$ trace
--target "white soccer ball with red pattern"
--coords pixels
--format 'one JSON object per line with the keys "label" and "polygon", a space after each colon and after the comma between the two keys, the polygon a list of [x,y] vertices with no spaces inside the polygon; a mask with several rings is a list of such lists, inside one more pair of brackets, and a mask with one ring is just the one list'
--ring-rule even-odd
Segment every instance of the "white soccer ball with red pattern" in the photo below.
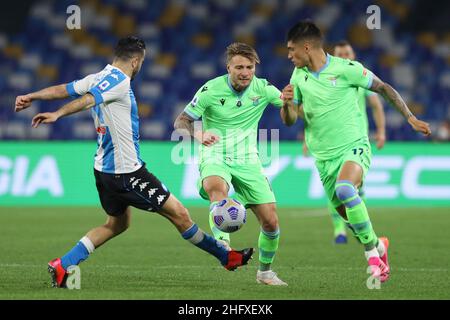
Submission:
{"label": "white soccer ball with red pattern", "polygon": [[230,198],[226,198],[221,201],[214,206],[212,210],[212,216],[215,226],[220,230],[227,233],[232,233],[238,231],[245,224],[246,220],[246,209],[241,203],[234,199]]}

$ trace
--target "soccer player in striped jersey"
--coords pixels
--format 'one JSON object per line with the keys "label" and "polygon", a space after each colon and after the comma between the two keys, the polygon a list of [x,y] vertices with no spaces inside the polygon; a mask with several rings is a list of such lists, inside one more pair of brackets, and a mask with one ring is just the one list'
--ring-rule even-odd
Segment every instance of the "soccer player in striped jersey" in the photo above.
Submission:
{"label": "soccer player in striped jersey", "polygon": [[94,166],[94,174],[101,204],[108,216],[106,223],[89,231],[74,247],[61,257],[49,262],[48,269],[52,277],[52,286],[57,287],[65,287],[67,276],[67,268],[72,265],[76,265],[88,258],[91,253],[107,241],[123,232],[128,228],[131,218],[131,206],[147,211],[156,212],[165,217],[177,228],[183,238],[217,258],[226,269],[233,270],[247,263],[253,252],[252,247],[241,251],[229,250],[211,236],[201,230],[191,219],[187,210],[156,176],[149,172],[140,156],[139,145],[139,123],[137,103],[130,83],[141,68],[145,55],[145,44],[141,39],[134,37],[127,37],[119,40],[115,50],[115,57],[112,65],[108,64],[103,70],[98,73],[89,75],[78,81],[51,87],[16,98],[15,110],[20,111],[30,106],[33,101],[59,99],[70,97],[77,98],[54,112],[39,113],[32,120],[32,126],[37,127],[41,124],[52,123],[65,116],[90,109],[93,117],[98,137],[98,146]]}
{"label": "soccer player in striped jersey", "polygon": [[379,241],[372,226],[365,203],[358,194],[358,190],[362,185],[370,165],[371,157],[371,150],[366,130],[362,130],[362,116],[358,104],[358,88],[368,89],[381,95],[402,114],[414,130],[427,136],[431,134],[429,124],[417,119],[409,109],[397,91],[380,79],[358,62],[332,56],[325,53],[323,49],[323,37],[319,28],[311,21],[301,21],[289,30],[287,38],[288,57],[295,66],[290,82],[283,90],[283,100],[298,113],[289,113],[288,125],[296,122],[298,114],[304,114],[306,143],[313,157],[328,198],[345,221],[349,224],[364,247],[366,259],[373,276],[385,282],[389,277],[390,269],[387,259],[387,242]]}

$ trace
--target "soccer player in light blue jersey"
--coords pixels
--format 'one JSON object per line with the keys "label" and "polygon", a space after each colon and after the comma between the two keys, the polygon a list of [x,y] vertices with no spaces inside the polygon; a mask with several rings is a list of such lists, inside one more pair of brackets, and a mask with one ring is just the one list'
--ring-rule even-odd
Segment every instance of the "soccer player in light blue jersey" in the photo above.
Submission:
{"label": "soccer player in light blue jersey", "polygon": [[65,287],[67,278],[67,270],[69,266],[78,264],[86,259],[98,247],[127,229],[131,219],[131,206],[147,211],[157,212],[172,222],[184,239],[216,257],[226,269],[233,270],[247,263],[253,252],[252,247],[241,251],[228,250],[213,237],[203,232],[191,219],[187,210],[156,176],[149,172],[140,156],[139,143],[139,128],[138,107],[130,83],[141,68],[145,55],[145,42],[135,37],[127,37],[120,40],[115,49],[115,60],[98,73],[89,75],[81,80],[48,88],[16,98],[15,110],[20,111],[30,106],[33,100],[49,100],[66,98],[70,96],[77,98],[54,112],[39,113],[32,120],[32,126],[37,127],[41,124],[53,123],[62,117],[85,110],[91,110],[98,136],[94,167],[94,174],[101,204],[108,216],[106,223],[89,231],[73,248],[60,258],[49,261],[48,268],[54,287]]}

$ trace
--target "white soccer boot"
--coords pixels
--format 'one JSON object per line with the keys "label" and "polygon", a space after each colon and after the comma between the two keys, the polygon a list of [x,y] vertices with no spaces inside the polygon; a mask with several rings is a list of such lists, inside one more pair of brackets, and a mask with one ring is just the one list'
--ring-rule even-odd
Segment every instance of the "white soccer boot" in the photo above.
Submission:
{"label": "white soccer boot", "polygon": [[287,286],[288,284],[281,280],[274,271],[270,270],[266,271],[262,271],[258,270],[257,273],[256,279],[257,283],[259,283],[268,285],[281,286]]}

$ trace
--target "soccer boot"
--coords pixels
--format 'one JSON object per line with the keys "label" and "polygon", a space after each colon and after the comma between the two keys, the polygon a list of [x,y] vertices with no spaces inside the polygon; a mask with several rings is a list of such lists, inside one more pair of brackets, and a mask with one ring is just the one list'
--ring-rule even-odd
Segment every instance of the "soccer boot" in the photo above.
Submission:
{"label": "soccer boot", "polygon": [[388,280],[389,276],[389,271],[387,267],[382,260],[378,257],[370,257],[368,261],[368,264],[370,268],[371,273],[374,278],[378,278],[381,282],[384,282]]}
{"label": "soccer boot", "polygon": [[380,237],[378,240],[383,242],[385,249],[384,255],[380,257],[383,262],[386,266],[389,274],[390,272],[390,268],[388,260],[388,253],[389,241],[387,237]]}
{"label": "soccer boot", "polygon": [[232,250],[228,252],[228,259],[227,263],[223,266],[228,270],[233,271],[239,267],[247,264],[248,262],[252,257],[254,250],[253,248],[247,248],[240,251]]}
{"label": "soccer boot", "polygon": [[335,237],[334,242],[336,244],[347,244],[347,236],[344,234],[339,234]]}
{"label": "soccer boot", "polygon": [[275,286],[287,286],[288,284],[281,280],[274,271],[270,270],[266,271],[262,271],[258,270],[257,273],[256,279],[257,283]]}
{"label": "soccer boot", "polygon": [[60,257],[55,259],[51,260],[48,264],[48,272],[50,273],[52,280],[52,287],[65,288],[66,286],[66,282],[68,274],[64,268],[62,266]]}

